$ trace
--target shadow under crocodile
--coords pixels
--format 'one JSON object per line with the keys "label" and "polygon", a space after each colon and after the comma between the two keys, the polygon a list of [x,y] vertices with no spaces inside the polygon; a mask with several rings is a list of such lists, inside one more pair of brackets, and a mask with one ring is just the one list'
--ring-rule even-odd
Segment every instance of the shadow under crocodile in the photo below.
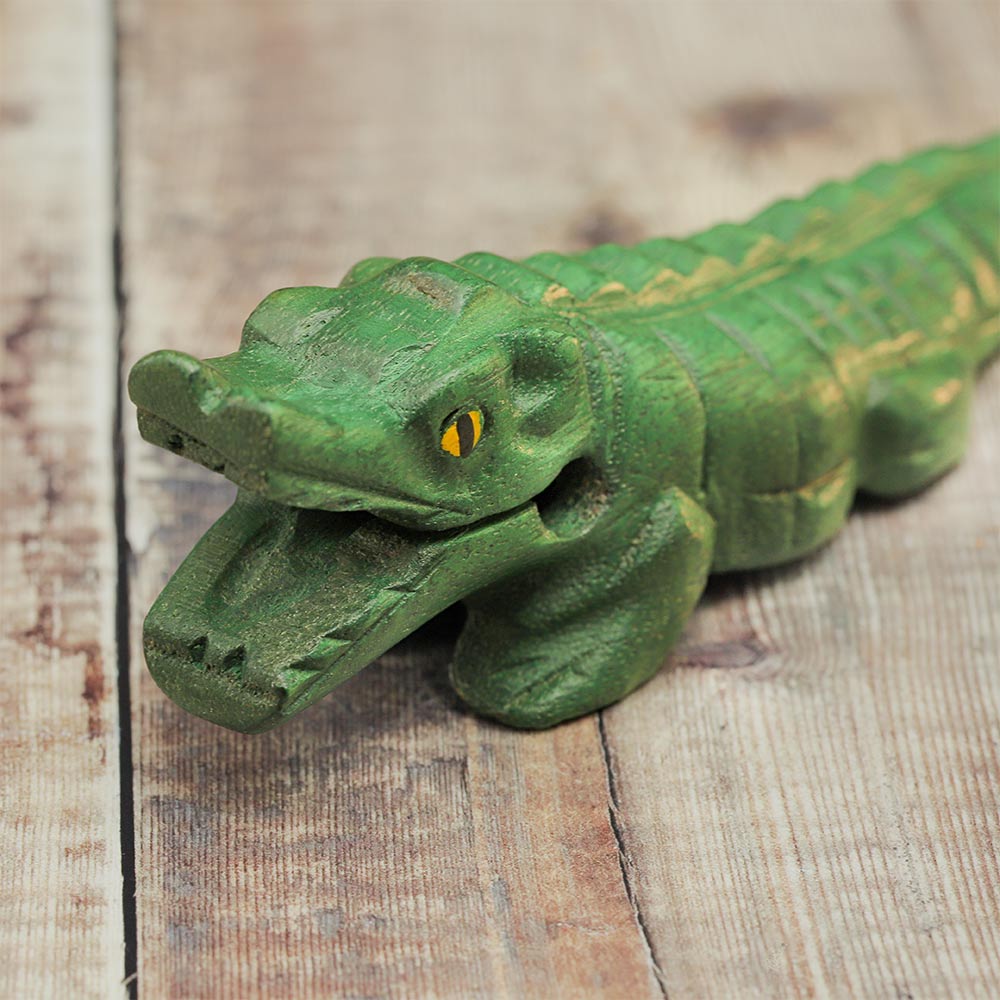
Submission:
{"label": "shadow under crocodile", "polygon": [[[305,745],[348,748],[375,738],[384,747],[405,731],[447,726],[449,720],[475,716],[457,696],[448,681],[448,663],[466,617],[463,606],[457,604],[441,612],[311,708],[276,730],[254,737],[229,732],[191,716],[167,700],[158,701],[153,709],[158,723],[169,728],[204,731],[203,737],[232,746],[231,764],[238,768],[240,759],[256,767],[287,767],[289,752],[301,753]],[[700,669],[729,670],[753,667],[773,652],[750,630],[747,634],[706,642],[684,638],[664,660],[664,670]],[[767,569],[712,575],[694,616],[717,606],[739,601],[742,595],[780,581],[786,583],[812,571],[815,564],[837,540],[836,536],[828,545],[796,561]],[[890,516],[904,501],[886,501],[859,495],[852,515],[864,519]],[[506,728],[481,717],[478,722],[492,732]],[[240,752],[239,747],[255,745],[253,753]]]}

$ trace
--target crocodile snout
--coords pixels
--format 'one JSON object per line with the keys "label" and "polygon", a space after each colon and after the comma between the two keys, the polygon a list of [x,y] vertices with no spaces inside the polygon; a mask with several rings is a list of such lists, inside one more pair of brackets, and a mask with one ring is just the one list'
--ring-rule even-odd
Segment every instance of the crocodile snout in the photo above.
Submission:
{"label": "crocodile snout", "polygon": [[262,485],[274,456],[274,408],[269,400],[243,386],[234,386],[223,373],[212,366],[184,353],[164,350],[146,356],[135,365],[129,377],[129,394],[139,409],[139,430],[146,440],[221,472],[238,472],[239,477],[248,487]]}
{"label": "crocodile snout", "polygon": [[146,661],[154,680],[169,697],[184,709],[210,721],[247,733],[263,731],[280,720],[279,711],[287,692],[279,688],[260,688],[243,680],[237,663],[199,663],[175,647],[161,646],[147,635],[143,644]]}

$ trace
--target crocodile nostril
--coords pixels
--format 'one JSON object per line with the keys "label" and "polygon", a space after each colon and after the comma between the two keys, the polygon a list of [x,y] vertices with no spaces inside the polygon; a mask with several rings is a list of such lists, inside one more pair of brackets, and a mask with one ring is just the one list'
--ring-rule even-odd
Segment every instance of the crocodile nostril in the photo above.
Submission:
{"label": "crocodile nostril", "polygon": [[203,636],[188,645],[189,656],[194,663],[201,663],[204,659],[207,646],[207,637]]}
{"label": "crocodile nostril", "polygon": [[243,669],[246,659],[246,653],[245,646],[240,645],[225,656],[221,663],[221,670],[225,673],[230,673],[238,677],[242,677]]}

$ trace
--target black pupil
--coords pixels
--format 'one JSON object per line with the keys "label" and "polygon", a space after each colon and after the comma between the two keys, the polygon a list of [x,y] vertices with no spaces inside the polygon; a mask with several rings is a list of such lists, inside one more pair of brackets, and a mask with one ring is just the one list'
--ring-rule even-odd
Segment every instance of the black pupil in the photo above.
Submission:
{"label": "black pupil", "polygon": [[472,418],[469,413],[464,413],[456,420],[456,425],[459,441],[459,454],[464,457],[473,449],[475,442],[475,430]]}

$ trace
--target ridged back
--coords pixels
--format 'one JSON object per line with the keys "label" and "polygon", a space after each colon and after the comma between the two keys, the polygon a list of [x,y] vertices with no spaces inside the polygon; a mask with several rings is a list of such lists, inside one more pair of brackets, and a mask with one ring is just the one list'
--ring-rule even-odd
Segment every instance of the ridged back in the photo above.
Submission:
{"label": "ridged back", "polygon": [[[529,303],[544,303],[561,310],[590,314],[602,326],[637,319],[642,312],[658,319],[667,314],[687,314],[749,293],[780,300],[796,326],[831,325],[845,338],[868,344],[895,336],[900,323],[927,336],[949,336],[961,339],[977,364],[1000,344],[1000,329],[989,325],[1000,301],[1000,251],[996,234],[1000,210],[1000,136],[967,148],[933,148],[894,165],[876,165],[853,180],[825,183],[803,199],[778,201],[744,224],[723,223],[687,239],[651,239],[629,247],[608,243],[571,256],[545,251],[516,262],[489,254],[469,254],[455,261]],[[792,281],[788,295],[782,286]]]}

